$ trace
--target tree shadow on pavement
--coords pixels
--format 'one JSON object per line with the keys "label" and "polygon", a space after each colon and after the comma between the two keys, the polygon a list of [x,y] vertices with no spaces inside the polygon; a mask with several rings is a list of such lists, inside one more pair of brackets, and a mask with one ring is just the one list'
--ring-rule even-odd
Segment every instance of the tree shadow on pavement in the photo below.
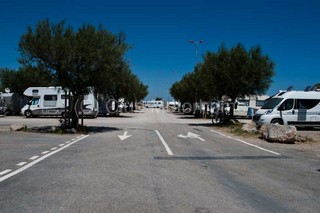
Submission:
{"label": "tree shadow on pavement", "polygon": [[214,127],[215,125],[210,122],[206,123],[191,123],[187,125],[192,126],[197,126],[210,127]]}
{"label": "tree shadow on pavement", "polygon": [[88,126],[87,129],[89,132],[98,133],[110,132],[117,131],[121,130],[121,129],[114,127],[98,126]]}
{"label": "tree shadow on pavement", "polygon": [[99,133],[117,131],[122,129],[120,129],[115,127],[97,126],[85,126],[85,127],[84,131],[78,132],[76,130],[72,129],[67,129],[63,130],[59,127],[49,126],[42,126],[40,127],[35,127],[29,128],[26,130],[27,132],[40,133],[49,133],[66,134],[85,133]]}

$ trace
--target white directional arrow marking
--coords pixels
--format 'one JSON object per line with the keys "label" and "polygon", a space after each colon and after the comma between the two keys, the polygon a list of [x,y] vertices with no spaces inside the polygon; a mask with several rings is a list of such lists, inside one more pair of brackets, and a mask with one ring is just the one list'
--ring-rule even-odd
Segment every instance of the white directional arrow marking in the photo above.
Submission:
{"label": "white directional arrow marking", "polygon": [[186,135],[181,135],[183,134],[178,135],[178,137],[185,138],[194,138],[198,139],[202,141],[206,141],[200,137],[201,136],[194,133],[188,132],[188,134]]}
{"label": "white directional arrow marking", "polygon": [[125,131],[123,135],[118,135],[118,136],[120,139],[122,141],[132,136],[133,135],[127,135],[127,131]]}

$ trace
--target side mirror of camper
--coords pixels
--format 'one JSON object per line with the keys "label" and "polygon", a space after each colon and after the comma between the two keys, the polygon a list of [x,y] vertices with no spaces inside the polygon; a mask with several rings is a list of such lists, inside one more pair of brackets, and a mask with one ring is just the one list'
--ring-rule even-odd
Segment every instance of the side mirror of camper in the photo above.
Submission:
{"label": "side mirror of camper", "polygon": [[278,107],[278,111],[284,111],[285,109],[285,105],[281,105]]}

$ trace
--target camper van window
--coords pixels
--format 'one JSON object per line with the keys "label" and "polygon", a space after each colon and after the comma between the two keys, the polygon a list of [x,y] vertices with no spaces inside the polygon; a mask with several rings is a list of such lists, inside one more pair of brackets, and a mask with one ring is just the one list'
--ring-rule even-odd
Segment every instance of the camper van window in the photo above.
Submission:
{"label": "camper van window", "polygon": [[276,107],[283,99],[284,98],[271,98],[273,99],[269,99],[261,108],[262,109],[272,109]]}
{"label": "camper van window", "polygon": [[38,105],[39,103],[39,98],[34,98],[30,101],[30,105]]}
{"label": "camper van window", "polygon": [[310,109],[314,107],[319,104],[320,100],[314,99],[298,99],[296,102],[295,110],[296,109]]}
{"label": "camper van window", "polygon": [[61,95],[61,99],[70,99],[68,97],[70,96],[66,95],[68,96],[64,95]]}
{"label": "camper van window", "polygon": [[57,102],[57,95],[44,95],[44,107],[55,107]]}
{"label": "camper van window", "polygon": [[283,111],[287,110],[291,110],[293,108],[294,100],[292,99],[288,99],[284,101],[281,105],[278,110],[283,110]]}
{"label": "camper van window", "polygon": [[56,101],[57,99],[57,95],[44,95],[44,100],[47,101],[45,100],[52,101]]}
{"label": "camper van window", "polygon": [[259,107],[263,106],[265,102],[264,100],[256,100],[256,106]]}
{"label": "camper van window", "polygon": [[32,95],[38,95],[39,91],[38,89],[33,89],[32,91]]}
{"label": "camper van window", "polygon": [[249,100],[240,99],[239,101],[238,99],[238,106],[249,106]]}

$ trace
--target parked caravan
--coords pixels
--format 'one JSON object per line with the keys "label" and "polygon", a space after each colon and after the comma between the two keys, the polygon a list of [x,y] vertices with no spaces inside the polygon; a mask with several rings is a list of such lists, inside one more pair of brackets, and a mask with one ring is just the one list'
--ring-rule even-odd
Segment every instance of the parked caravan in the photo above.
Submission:
{"label": "parked caravan", "polygon": [[[21,114],[27,117],[38,116],[64,116],[66,107],[68,107],[69,103],[68,96],[65,95],[70,92],[67,90],[63,90],[62,87],[29,87],[23,93],[25,96],[32,97],[31,101],[21,109]],[[86,117],[97,117],[98,111],[98,102],[92,92],[84,97],[82,108],[83,115]]]}
{"label": "parked caravan", "polygon": [[280,91],[279,93],[273,96],[257,111],[253,118],[253,119],[259,127],[267,123],[271,123],[288,125],[301,126],[320,126],[320,91]]}
{"label": "parked caravan", "polygon": [[145,107],[148,108],[162,108],[160,109],[164,108],[164,101],[160,100],[156,101],[154,100],[152,101],[145,101],[143,102]]}
{"label": "parked caravan", "polygon": [[0,114],[9,115],[16,114],[20,114],[20,112],[23,106],[28,103],[28,98],[22,95],[21,95],[14,93],[7,92],[5,93],[0,93]]}
{"label": "parked caravan", "polygon": [[234,113],[233,111],[234,116],[243,117],[252,117],[256,111],[262,107],[263,106],[266,99],[270,97],[269,96],[263,95],[261,96],[251,96],[243,98],[237,98],[234,105]]}

